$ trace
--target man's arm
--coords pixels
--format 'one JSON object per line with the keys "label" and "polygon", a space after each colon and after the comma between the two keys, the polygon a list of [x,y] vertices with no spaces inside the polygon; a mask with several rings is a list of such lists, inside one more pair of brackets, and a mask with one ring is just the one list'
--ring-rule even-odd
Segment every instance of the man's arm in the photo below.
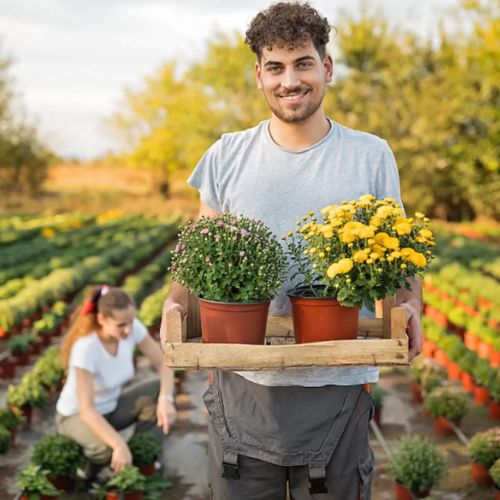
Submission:
{"label": "man's arm", "polygon": [[[188,293],[186,288],[177,282],[173,282],[168,293],[167,297],[164,302],[162,310],[162,318],[160,330],[160,341],[162,349],[167,337],[167,330],[166,317],[167,313],[176,310],[180,312],[185,317],[187,313]],[[213,217],[220,215],[220,212],[214,210],[200,200],[200,205],[198,217],[206,216]]]}
{"label": "man's arm", "polygon": [[396,294],[396,304],[405,307],[407,314],[407,325],[406,332],[409,338],[409,359],[410,361],[420,353],[422,348],[422,334],[421,315],[423,306],[422,291],[422,283],[420,278],[414,278],[411,282],[411,290],[407,290],[402,287]]}

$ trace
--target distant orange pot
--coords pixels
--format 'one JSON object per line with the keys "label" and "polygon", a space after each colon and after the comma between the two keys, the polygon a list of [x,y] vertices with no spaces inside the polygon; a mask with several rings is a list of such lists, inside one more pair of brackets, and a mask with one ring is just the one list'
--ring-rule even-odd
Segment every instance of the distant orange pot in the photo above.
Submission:
{"label": "distant orange pot", "polygon": [[443,436],[448,436],[453,434],[454,432],[448,421],[445,417],[436,417],[434,421],[434,431],[436,435]]}
{"label": "distant orange pot", "polygon": [[474,388],[474,384],[472,376],[468,373],[466,372],[462,372],[461,377],[462,385],[463,389],[467,392],[473,392]]}
{"label": "distant orange pot", "polygon": [[473,391],[474,399],[475,404],[480,405],[487,404],[489,400],[490,395],[488,389],[482,386],[478,385],[474,385]]}
{"label": "distant orange pot", "polygon": [[199,298],[202,335],[203,342],[208,343],[232,343],[255,344],[264,344],[268,313],[270,301],[254,303],[228,303],[204,300]]}
{"label": "distant orange pot", "polygon": [[451,360],[448,360],[447,367],[448,380],[452,380],[450,381],[457,380],[457,381],[461,380],[461,371],[459,365],[455,362]]}
{"label": "distant orange pot", "polygon": [[484,486],[488,487],[492,485],[493,481],[491,477],[487,468],[481,464],[475,462],[471,462],[471,471],[472,477],[475,483],[480,486]]}
{"label": "distant orange pot", "polygon": [[500,420],[500,402],[497,402],[493,400],[489,402],[489,414],[490,418],[497,420]]}
{"label": "distant orange pot", "polygon": [[355,307],[345,307],[341,305],[333,298],[304,297],[289,293],[292,309],[292,316],[296,343],[304,343],[337,340],[349,340],[356,339],[358,330],[359,316],[359,308]]}

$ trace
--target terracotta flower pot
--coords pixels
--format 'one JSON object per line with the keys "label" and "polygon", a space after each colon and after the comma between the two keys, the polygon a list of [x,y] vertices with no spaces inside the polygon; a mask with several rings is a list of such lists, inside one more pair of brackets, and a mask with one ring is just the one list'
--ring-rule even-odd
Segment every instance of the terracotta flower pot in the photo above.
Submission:
{"label": "terracotta flower pot", "polygon": [[264,344],[268,313],[270,301],[255,303],[228,303],[209,301],[203,299],[199,299],[202,335],[203,342],[210,343],[231,343],[254,344]]}
{"label": "terracotta flower pot", "polygon": [[156,464],[152,463],[150,464],[149,464],[138,467],[139,471],[145,476],[151,476],[155,474],[155,465]]}
{"label": "terracotta flower pot", "polygon": [[413,500],[413,497],[410,491],[402,484],[396,481],[394,490],[395,494],[395,499],[398,500]]}
{"label": "terracotta flower pot", "polygon": [[455,362],[451,360],[448,360],[447,366],[447,370],[448,378],[451,381],[457,381],[461,380],[461,371],[459,365]]}
{"label": "terracotta flower pot", "polygon": [[423,356],[429,358],[433,357],[434,354],[436,350],[436,345],[432,341],[425,339],[424,338],[422,348],[422,352]]}
{"label": "terracotta flower pot", "polygon": [[500,401],[498,402],[491,400],[489,403],[489,414],[490,418],[497,420],[500,420]]}
{"label": "terracotta flower pot", "polygon": [[421,385],[415,382],[411,382],[410,387],[413,401],[418,402],[416,403],[421,403],[423,402],[423,398]]}
{"label": "terracotta flower pot", "polygon": [[143,492],[139,491],[135,491],[131,492],[126,492],[122,493],[118,492],[106,492],[106,500],[142,500],[143,498]]}
{"label": "terracotta flower pot", "polygon": [[477,353],[480,358],[485,358],[489,359],[490,358],[493,351],[493,349],[492,345],[488,342],[481,340],[480,340],[478,344],[478,348]]}
{"label": "terracotta flower pot", "polygon": [[343,340],[356,339],[358,331],[359,315],[359,308],[355,307],[345,307],[340,305],[335,299],[329,298],[304,297],[296,296],[289,294],[292,306],[292,317],[296,343],[303,343],[336,340]]}
{"label": "terracotta flower pot", "polygon": [[72,491],[75,485],[75,481],[74,478],[67,476],[55,476],[51,474],[47,474],[47,480],[53,484],[57,489],[62,490],[67,492]]}
{"label": "terracotta flower pot", "polygon": [[444,350],[436,349],[434,356],[435,362],[444,367],[447,366],[448,360],[447,354]]}
{"label": "terracotta flower pot", "polygon": [[462,373],[461,377],[462,385],[463,389],[467,392],[473,392],[474,386],[473,378],[472,377],[469,373],[463,372]]}
{"label": "terracotta flower pot", "polygon": [[488,389],[482,386],[478,385],[474,385],[473,392],[474,397],[474,401],[476,405],[480,405],[487,404],[489,400],[490,395]]}
{"label": "terracotta flower pot", "polygon": [[438,417],[434,419],[434,431],[436,435],[441,436],[449,436],[453,434],[454,432],[448,421],[445,417]]}
{"label": "terracotta flower pot", "polygon": [[471,466],[471,471],[472,477],[475,483],[480,486],[490,487],[493,483],[492,479],[487,468],[481,464],[472,461]]}
{"label": "terracotta flower pot", "polygon": [[16,363],[13,359],[9,357],[0,363],[0,378],[2,379],[6,379],[13,378],[15,375]]}

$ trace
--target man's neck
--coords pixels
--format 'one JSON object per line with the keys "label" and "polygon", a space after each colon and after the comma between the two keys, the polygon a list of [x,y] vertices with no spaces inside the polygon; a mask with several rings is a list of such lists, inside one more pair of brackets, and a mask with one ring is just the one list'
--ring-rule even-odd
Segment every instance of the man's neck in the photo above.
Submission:
{"label": "man's neck", "polygon": [[281,120],[273,114],[270,121],[269,131],[274,142],[282,147],[292,151],[299,151],[307,148],[319,142],[322,138],[326,136],[330,129],[330,123],[325,117],[323,112],[314,115],[304,122],[288,123]]}

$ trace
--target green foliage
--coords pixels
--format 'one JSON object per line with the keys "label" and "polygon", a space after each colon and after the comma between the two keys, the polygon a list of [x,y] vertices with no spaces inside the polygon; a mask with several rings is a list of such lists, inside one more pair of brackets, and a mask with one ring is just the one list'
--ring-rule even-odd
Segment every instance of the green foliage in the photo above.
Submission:
{"label": "green foliage", "polygon": [[55,388],[63,380],[64,374],[64,370],[61,364],[60,357],[60,350],[58,346],[50,346],[37,361],[32,369],[32,373],[42,385],[48,388]]}
{"label": "green foliage", "polygon": [[21,335],[16,335],[8,340],[8,346],[11,352],[15,354],[20,353],[28,352],[30,349],[35,339],[32,335],[26,334]]}
{"label": "green foliage", "polygon": [[230,214],[224,214],[215,218],[205,216],[184,226],[179,235],[179,242],[173,253],[171,269],[173,279],[188,288],[193,294],[207,300],[226,302],[251,302],[269,300],[280,287],[286,268],[286,260],[281,246],[275,237],[264,223],[242,216],[237,217]]}
{"label": "green foliage", "polygon": [[11,442],[11,435],[10,431],[0,424],[0,454],[4,454],[5,453],[9,450]]}
{"label": "green foliage", "polygon": [[31,464],[21,470],[16,479],[16,485],[19,487],[23,494],[27,495],[30,500],[39,500],[40,495],[53,496],[59,499],[59,491],[46,479],[46,472],[38,465]]}
{"label": "green foliage", "polygon": [[25,406],[33,408],[34,407],[42,407],[46,405],[48,401],[48,394],[45,388],[40,383],[38,379],[31,373],[27,373],[23,377],[18,385],[9,385],[7,391],[7,402],[11,405],[20,408]]}
{"label": "green foliage", "polygon": [[462,419],[467,413],[470,407],[468,395],[463,390],[447,387],[438,387],[425,397],[424,405],[433,417],[443,417],[454,422]]}
{"label": "green foliage", "polygon": [[445,471],[445,461],[442,455],[432,443],[427,439],[420,436],[407,436],[400,439],[394,452],[389,461],[388,467],[390,474],[412,492],[416,494],[428,491],[438,483]]}
{"label": "green foliage", "polygon": [[475,434],[468,443],[468,450],[471,461],[478,463],[489,469],[500,457],[500,427],[495,427],[487,431]]}
{"label": "green foliage", "polygon": [[6,408],[0,410],[0,425],[6,428],[10,432],[14,431],[17,427],[24,419],[22,415],[19,410],[15,410]]}
{"label": "green foliage", "polygon": [[500,458],[498,458],[489,470],[491,476],[497,488],[500,488]]}
{"label": "green foliage", "polygon": [[109,480],[106,484],[106,489],[110,491],[128,492],[135,491],[144,491],[146,488],[146,481],[144,476],[139,471],[137,467],[129,466]]}
{"label": "green foliage", "polygon": [[77,468],[82,466],[84,462],[84,455],[81,446],[73,440],[63,435],[46,435],[35,444],[32,457],[32,462],[47,470],[54,476],[65,476],[76,477]]}
{"label": "green foliage", "polygon": [[162,448],[153,434],[146,432],[142,433],[137,433],[129,440],[128,445],[133,458],[133,465],[137,467],[152,464],[161,456]]}

